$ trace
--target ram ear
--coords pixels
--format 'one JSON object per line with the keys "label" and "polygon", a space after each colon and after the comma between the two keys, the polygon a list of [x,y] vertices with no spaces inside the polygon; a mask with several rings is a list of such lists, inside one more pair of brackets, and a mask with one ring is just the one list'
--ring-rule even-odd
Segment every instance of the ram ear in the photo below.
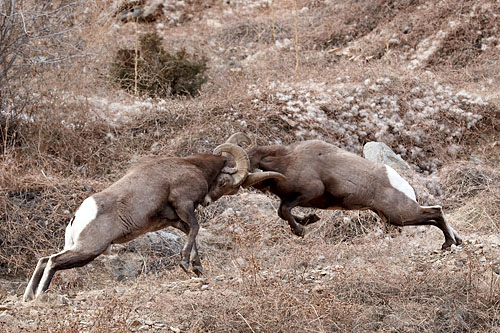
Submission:
{"label": "ram ear", "polygon": [[246,188],[261,182],[268,179],[276,179],[279,181],[287,182],[287,178],[282,174],[277,172],[269,171],[261,172],[263,171],[260,172],[256,172],[252,173],[251,172],[242,184],[242,187]]}

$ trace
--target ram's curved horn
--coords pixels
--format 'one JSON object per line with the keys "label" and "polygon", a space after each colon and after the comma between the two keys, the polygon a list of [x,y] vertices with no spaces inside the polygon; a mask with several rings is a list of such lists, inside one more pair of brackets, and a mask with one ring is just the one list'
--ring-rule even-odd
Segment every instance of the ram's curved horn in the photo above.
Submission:
{"label": "ram's curved horn", "polygon": [[242,187],[246,188],[255,184],[271,178],[278,179],[276,180],[281,181],[285,182],[287,179],[283,174],[277,172],[269,171],[259,171],[261,172],[256,172],[250,173],[243,183],[242,182]]}
{"label": "ram's curved horn", "polygon": [[235,161],[236,165],[237,172],[232,175],[233,179],[233,186],[240,186],[247,177],[249,173],[249,169],[250,163],[248,156],[244,150],[244,149],[235,144],[231,143],[223,143],[215,148],[213,152],[214,155],[218,155],[224,153],[228,153],[232,155]]}
{"label": "ram's curved horn", "polygon": [[230,143],[238,145],[241,145],[241,143],[244,143],[248,145],[251,144],[251,140],[250,139],[245,133],[241,132],[237,132],[230,136],[226,141],[226,143]]}

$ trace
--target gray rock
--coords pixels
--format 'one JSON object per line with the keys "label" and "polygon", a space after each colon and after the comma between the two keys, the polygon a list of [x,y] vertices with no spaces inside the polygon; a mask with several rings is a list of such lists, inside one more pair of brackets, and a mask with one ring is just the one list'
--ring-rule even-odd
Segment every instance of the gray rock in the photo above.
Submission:
{"label": "gray rock", "polygon": [[13,316],[5,312],[1,313],[0,314],[0,323],[11,324],[12,324],[15,319]]}
{"label": "gray rock", "polygon": [[139,255],[133,254],[122,254],[115,257],[111,260],[105,262],[105,265],[117,280],[120,281],[128,279],[134,279],[139,276],[143,269],[143,261]]}
{"label": "gray rock", "polygon": [[400,155],[395,154],[385,143],[381,142],[369,142],[364,145],[363,152],[364,158],[365,158],[371,161],[388,165],[397,170],[402,171],[407,171],[411,169],[408,163],[403,160]]}
{"label": "gray rock", "polygon": [[[119,281],[137,278],[141,273],[149,271],[153,269],[162,269],[171,266],[171,258],[176,258],[182,249],[183,243],[180,237],[174,234],[162,230],[160,231],[147,233],[123,246],[111,256],[103,256],[102,260],[107,270]],[[156,260],[146,260],[152,257],[156,257]],[[119,245],[114,245],[115,249]]]}
{"label": "gray rock", "polygon": [[139,250],[145,250],[162,253],[167,256],[177,255],[181,250],[183,246],[183,242],[180,237],[174,234],[162,230],[155,232],[150,232],[136,239],[129,243],[129,248]]}

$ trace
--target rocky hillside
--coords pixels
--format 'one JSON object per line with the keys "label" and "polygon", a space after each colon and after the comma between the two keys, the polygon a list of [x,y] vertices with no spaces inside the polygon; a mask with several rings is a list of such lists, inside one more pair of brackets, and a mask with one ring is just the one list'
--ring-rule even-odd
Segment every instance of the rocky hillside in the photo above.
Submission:
{"label": "rocky hillside", "polygon": [[[500,60],[500,4],[494,0],[466,1],[311,1],[119,0],[103,2],[91,1],[59,2],[24,10],[25,17],[44,12],[51,26],[26,18],[20,37],[44,31],[60,39],[17,39],[25,42],[23,52],[9,69],[9,86],[0,84],[0,327],[1,331],[99,332],[106,331],[133,332],[386,332],[500,332],[500,144]],[[402,172],[415,188],[420,204],[442,204],[450,223],[464,239],[464,245],[441,252],[442,234],[436,227],[395,228],[385,225],[370,212],[316,211],[322,221],[307,227],[305,238],[297,238],[277,215],[278,199],[249,188],[197,211],[202,227],[198,238],[205,274],[200,278],[187,275],[178,267],[178,254],[185,236],[170,229],[139,238],[81,268],[57,273],[47,294],[31,303],[20,302],[26,283],[39,258],[62,249],[65,225],[85,198],[115,182],[135,160],[144,155],[184,155],[210,151],[237,130],[250,134],[253,144],[277,144],[319,138],[361,155],[366,142],[383,142],[410,166]]]}

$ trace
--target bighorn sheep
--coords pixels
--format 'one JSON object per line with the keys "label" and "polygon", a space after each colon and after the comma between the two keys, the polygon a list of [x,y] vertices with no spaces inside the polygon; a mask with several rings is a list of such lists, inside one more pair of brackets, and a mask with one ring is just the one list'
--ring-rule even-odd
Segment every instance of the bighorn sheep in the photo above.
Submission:
{"label": "bighorn sheep", "polygon": [[[195,209],[198,204],[209,204],[224,195],[237,193],[241,183],[247,179],[249,163],[248,157],[242,148],[230,143],[226,143],[217,147],[212,154],[200,154],[182,158],[170,157],[153,157],[144,159],[132,166],[123,177],[104,190],[86,199],[79,208],[66,228],[64,249],[60,252],[40,259],[24,293],[23,301],[28,301],[46,291],[56,271],[85,265],[107,250],[111,244],[127,242],[147,232],[158,230],[168,226],[172,226],[186,233],[188,238],[181,253],[180,266],[187,272],[192,251],[192,269],[198,275],[203,272],[195,241],[199,227],[195,214]],[[256,180],[271,177],[285,178],[277,173],[260,173],[252,177]],[[233,168],[229,167],[230,163],[237,165]],[[234,157],[233,163],[229,155]]]}
{"label": "bighorn sheep", "polygon": [[[394,169],[389,166],[372,162],[354,154],[343,150],[331,144],[318,140],[310,140],[287,145],[256,146],[247,150],[252,170],[258,169],[282,173],[287,179],[268,179],[261,182],[252,182],[247,178],[248,184],[242,183],[243,188],[252,183],[255,188],[263,191],[267,190],[281,198],[278,214],[289,223],[293,233],[300,236],[305,235],[303,226],[320,220],[316,214],[300,217],[292,215],[291,210],[296,206],[326,209],[362,210],[368,209],[373,211],[383,220],[397,226],[420,225],[432,225],[440,228],[446,238],[442,248],[447,249],[453,244],[459,245],[463,242],[454,229],[447,223],[441,206],[421,206],[417,203],[414,189]],[[225,142],[237,144],[245,142],[249,145],[250,139],[243,133],[236,133]]]}

